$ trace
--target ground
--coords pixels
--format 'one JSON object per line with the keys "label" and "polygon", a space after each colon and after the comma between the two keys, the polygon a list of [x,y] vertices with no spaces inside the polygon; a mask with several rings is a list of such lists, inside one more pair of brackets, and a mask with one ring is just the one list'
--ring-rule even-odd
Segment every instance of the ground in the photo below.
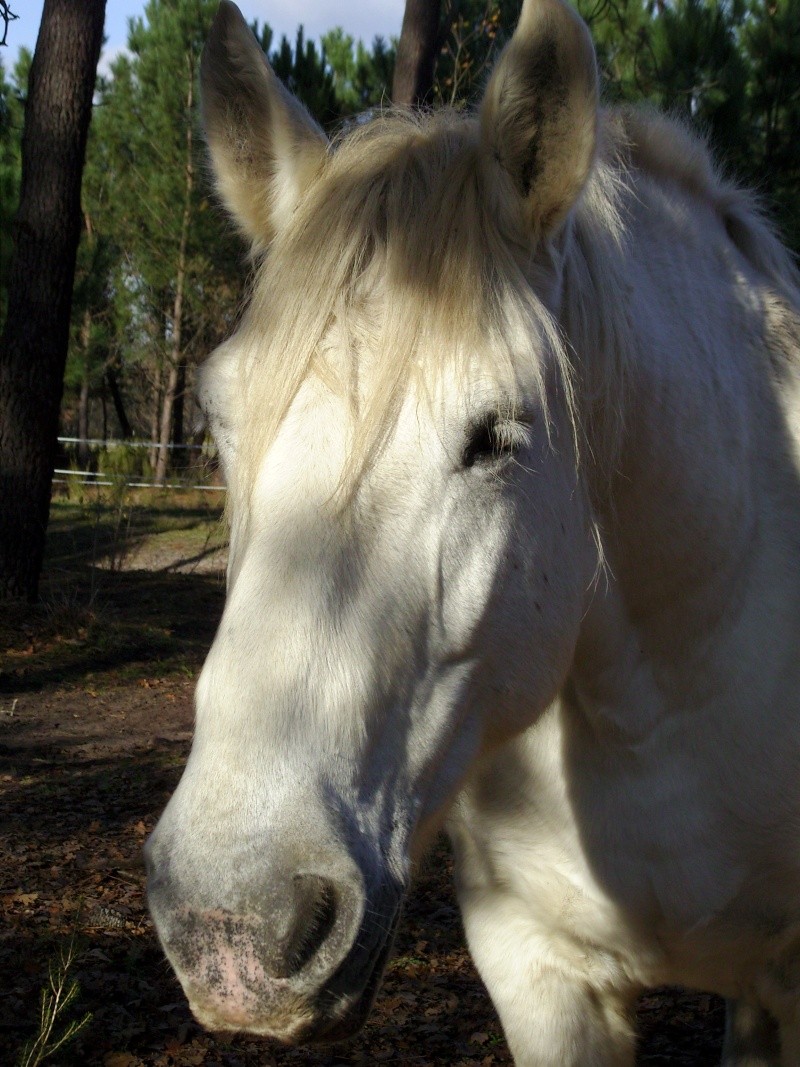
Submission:
{"label": "ground", "polygon": [[[39,1029],[39,1001],[61,956],[73,952],[66,982],[78,981],[77,997],[56,1020],[55,1033],[91,1014],[84,1028],[47,1061],[67,1067],[98,1064],[104,1067],[217,1067],[305,1065],[340,1067],[386,1063],[412,1067],[488,1067],[512,1063],[496,1016],[466,951],[451,886],[448,848],[442,839],[418,873],[381,992],[364,1032],[346,1045],[293,1051],[256,1039],[209,1036],[193,1022],[179,986],[160,952],[146,909],[141,847],[179,778],[191,741],[193,686],[223,607],[225,536],[217,502],[149,496],[137,499],[54,503],[42,602],[38,609],[4,607],[0,613],[0,913],[0,1063],[12,1065]],[[716,998],[660,989],[641,999],[639,1017],[642,1036],[637,1064],[655,1066],[709,1067],[719,1062],[723,1007]]]}

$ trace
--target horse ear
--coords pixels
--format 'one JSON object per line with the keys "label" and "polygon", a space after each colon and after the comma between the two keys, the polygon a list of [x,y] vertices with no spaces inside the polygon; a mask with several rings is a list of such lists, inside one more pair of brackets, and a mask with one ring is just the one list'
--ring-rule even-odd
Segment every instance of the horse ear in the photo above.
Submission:
{"label": "horse ear", "polygon": [[285,88],[270,67],[255,38],[235,4],[222,0],[203,52],[200,75],[202,119],[219,191],[240,229],[257,245],[266,245],[294,207],[324,160],[328,139],[300,103]]}
{"label": "horse ear", "polygon": [[537,236],[552,233],[567,216],[588,178],[594,159],[597,132],[598,84],[594,49],[586,25],[564,0],[525,0],[517,28],[491,76],[480,110],[482,141],[493,158],[506,172],[520,197],[528,220]]}

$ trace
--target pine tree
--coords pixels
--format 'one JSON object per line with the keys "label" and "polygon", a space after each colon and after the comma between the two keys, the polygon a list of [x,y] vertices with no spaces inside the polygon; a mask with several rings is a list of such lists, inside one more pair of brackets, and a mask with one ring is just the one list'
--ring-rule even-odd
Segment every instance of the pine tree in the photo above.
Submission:
{"label": "pine tree", "polygon": [[313,41],[305,40],[303,26],[298,28],[294,51],[284,35],[281,40],[280,46],[269,58],[274,71],[292,93],[305,104],[309,111],[323,127],[330,129],[341,119],[342,112],[334,84],[334,77],[325,60],[324,52],[320,52]]}
{"label": "pine tree", "polygon": [[744,121],[748,71],[738,43],[737,32],[745,12],[739,0],[677,0],[674,4],[664,7],[653,21],[648,62],[643,64],[643,88],[647,96],[656,101],[661,107],[695,125],[705,134],[721,160],[733,168],[747,149],[747,137]]}
{"label": "pine tree", "polygon": [[51,483],[68,342],[73,281],[80,225],[80,188],[96,71],[102,40],[105,0],[86,0],[78,5],[68,0],[45,0],[41,26],[31,67],[21,150],[22,168],[19,206],[13,226],[13,246],[8,267],[8,303],[0,344],[0,596],[36,599],[49,512]]}
{"label": "pine tree", "polygon": [[339,26],[322,36],[322,51],[326,64],[331,72],[335,94],[341,114],[348,117],[388,102],[393,75],[396,51],[395,45],[378,36],[374,39],[371,51],[360,41],[356,41]]}
{"label": "pine tree", "polygon": [[577,9],[589,26],[595,44],[604,98],[610,102],[625,102],[638,100],[648,96],[648,89],[644,82],[643,67],[646,71],[652,56],[653,6],[644,0],[577,0]]}
{"label": "pine tree", "polygon": [[142,18],[132,20],[128,43],[131,56],[121,56],[112,67],[112,78],[103,91],[97,150],[110,181],[110,197],[99,210],[99,224],[119,253],[116,264],[117,328],[126,334],[120,347],[130,365],[136,363],[151,387],[150,433],[154,442],[155,481],[166,480],[170,443],[183,440],[183,397],[189,361],[205,354],[205,344],[212,346],[230,323],[238,302],[230,287],[240,275],[240,249],[233,236],[219,225],[206,175],[203,144],[196,124],[198,68],[202,47],[217,6],[215,0],[149,0]]}

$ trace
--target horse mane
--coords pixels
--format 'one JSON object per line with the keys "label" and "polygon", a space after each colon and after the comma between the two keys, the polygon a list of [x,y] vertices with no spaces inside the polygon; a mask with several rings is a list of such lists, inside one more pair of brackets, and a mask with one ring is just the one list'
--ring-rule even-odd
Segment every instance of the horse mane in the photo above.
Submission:
{"label": "horse mane", "polygon": [[[542,251],[532,254],[523,225],[500,204],[493,160],[486,160],[476,119],[448,110],[422,115],[390,110],[355,124],[333,142],[326,165],[256,270],[252,298],[240,326],[242,384],[249,413],[235,478],[245,490],[303,381],[314,372],[349,398],[354,425],[349,476],[351,484],[370,466],[390,430],[412,381],[424,387],[442,368],[482,358],[514,408],[523,376],[546,403],[543,351],[550,352],[573,415],[576,439],[594,442],[588,457],[609,471],[622,432],[626,369],[636,357],[632,312],[627,303],[628,198],[640,196],[642,180],[670,184],[714,209],[735,247],[781,298],[798,307],[798,271],[751,196],[718,176],[704,143],[676,122],[654,112],[625,108],[602,112],[597,161],[571,220],[547,253],[561,257],[563,280],[560,323],[536,291],[550,284]],[[581,397],[574,401],[575,366],[581,381]]]}
{"label": "horse mane", "polygon": [[676,182],[690,194],[705,200],[713,206],[734,246],[767,282],[791,302],[796,304],[800,285],[800,275],[795,261],[768,220],[767,210],[753,191],[742,187],[722,175],[705,140],[679,120],[647,107],[639,106],[618,109],[616,116],[621,127],[617,137],[628,150],[629,164],[657,179]]}
{"label": "horse mane", "polygon": [[678,119],[641,105],[610,109],[601,116],[599,152],[594,170],[575,212],[571,236],[565,256],[562,324],[581,383],[578,397],[584,453],[604,483],[612,473],[624,430],[625,395],[629,368],[637,357],[633,312],[627,302],[629,259],[625,248],[634,237],[628,222],[628,199],[642,200],[648,183],[664,186],[707,207],[720,221],[729,240],[761,281],[768,333],[772,333],[769,318],[785,324],[787,316],[797,324],[800,313],[800,274],[792,257],[779,238],[756,195],[722,176],[704,139]]}

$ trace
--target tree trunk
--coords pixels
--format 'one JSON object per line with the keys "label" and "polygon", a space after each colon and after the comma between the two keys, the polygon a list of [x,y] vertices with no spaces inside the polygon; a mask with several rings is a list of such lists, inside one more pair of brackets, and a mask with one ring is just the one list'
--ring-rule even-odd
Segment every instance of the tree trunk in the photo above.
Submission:
{"label": "tree trunk", "polygon": [[392,88],[392,102],[400,106],[419,107],[428,102],[433,87],[436,59],[441,43],[440,31],[441,13],[441,0],[406,0],[400,40],[398,46]]}
{"label": "tree trunk", "polygon": [[179,376],[179,364],[170,361],[162,405],[159,435],[159,444],[154,479],[155,485],[164,485],[169,463],[169,450],[174,402],[177,391]]}
{"label": "tree trunk", "polygon": [[163,371],[160,361],[155,368],[155,380],[152,386],[152,404],[149,414],[149,439],[152,445],[148,452],[148,460],[152,471],[155,471],[158,453],[159,425],[162,395]]}
{"label": "tree trunk", "polygon": [[86,309],[80,333],[80,338],[84,359],[78,410],[78,434],[79,442],[77,450],[78,462],[81,469],[86,469],[91,457],[90,450],[87,440],[89,436],[89,404],[90,382],[90,354],[91,320],[90,312]]}
{"label": "tree trunk", "polygon": [[129,439],[132,435],[132,429],[125,410],[123,399],[116,373],[113,367],[109,365],[106,368],[105,377],[112,400],[120,429],[120,437],[123,439]]}
{"label": "tree trunk", "polygon": [[[181,446],[185,444],[185,410],[187,363],[186,358],[181,358],[178,367],[178,378],[173,409],[172,443]],[[173,464],[182,468],[186,466],[187,455],[186,450],[181,448],[173,456]]]}
{"label": "tree trunk", "polygon": [[185,410],[186,380],[187,364],[185,358],[179,362],[179,376],[173,413],[173,422],[172,439],[175,444],[183,445],[185,441]]}
{"label": "tree trunk", "polygon": [[172,330],[168,378],[162,406],[158,453],[154,480],[157,485],[164,485],[168,465],[170,436],[173,426],[173,410],[181,377],[181,364],[184,358],[182,348],[183,309],[186,274],[189,227],[191,216],[191,201],[193,190],[193,115],[194,65],[191,57],[187,57],[189,78],[186,105],[186,152],[184,202],[176,275],[176,286],[172,317]]}
{"label": "tree trunk", "polygon": [[69,331],[72,292],[80,224],[80,187],[97,65],[102,41],[105,0],[46,0],[30,75],[22,143],[22,176],[19,207],[12,231],[13,248],[9,269],[7,317],[0,342],[0,597],[36,599],[43,556]]}

